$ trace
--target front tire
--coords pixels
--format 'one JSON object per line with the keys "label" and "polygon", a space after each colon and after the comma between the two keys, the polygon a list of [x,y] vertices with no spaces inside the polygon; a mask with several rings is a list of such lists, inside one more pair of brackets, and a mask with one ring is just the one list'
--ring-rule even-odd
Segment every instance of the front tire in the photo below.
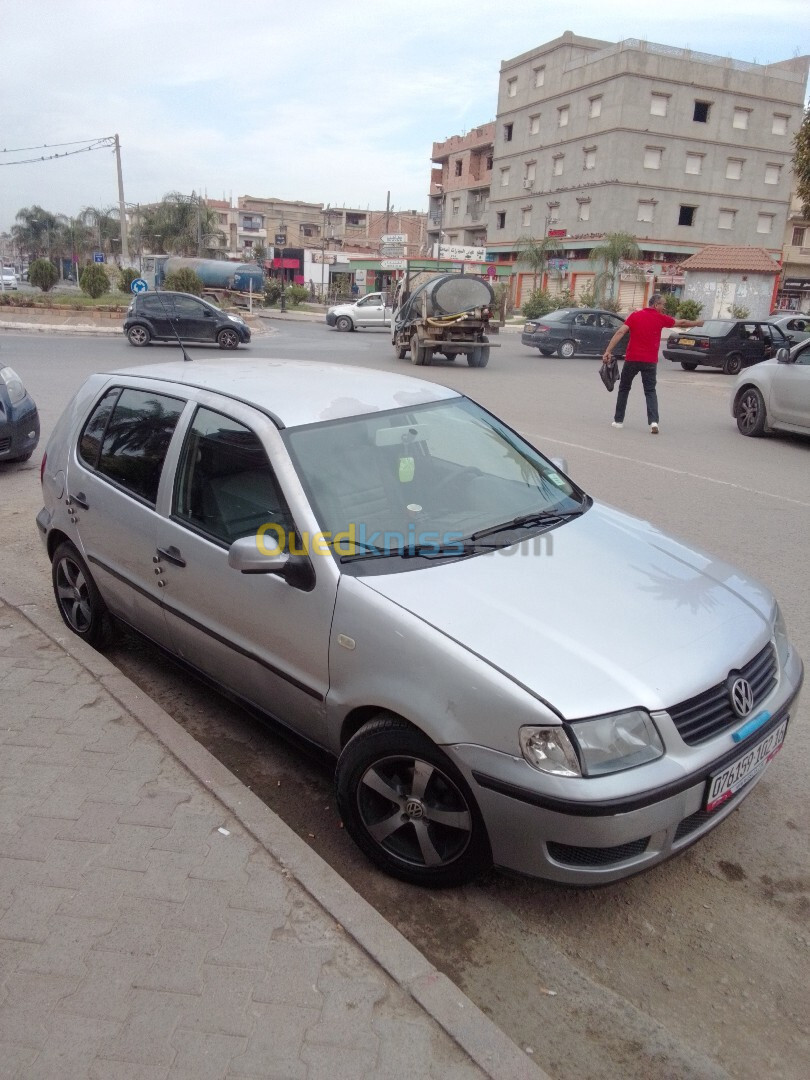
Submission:
{"label": "front tire", "polygon": [[227,350],[235,350],[240,345],[240,338],[236,331],[229,328],[225,328],[218,333],[217,338],[217,342],[220,349]]}
{"label": "front tire", "polygon": [[761,436],[764,432],[767,420],[765,403],[761,393],[756,387],[748,387],[739,398],[736,411],[736,418],[738,429],[742,434],[751,437]]}
{"label": "front tire", "polygon": [[127,337],[130,345],[137,347],[143,347],[149,345],[151,340],[151,334],[147,327],[138,324],[131,327],[127,332]]}
{"label": "front tire", "polygon": [[574,356],[576,349],[575,342],[569,339],[562,342],[558,347],[557,352],[559,357],[564,358],[570,358]]}
{"label": "front tire", "polygon": [[420,346],[418,334],[414,333],[410,340],[410,349],[412,364],[419,366],[423,366],[427,364],[429,359],[428,354],[428,350],[424,347]]}
{"label": "front tire", "polygon": [[72,632],[95,648],[102,649],[111,643],[113,632],[113,621],[83,559],[73,544],[66,540],[55,549],[52,559],[52,582],[57,605],[64,622]]}
{"label": "front tire", "polygon": [[399,360],[404,360],[407,354],[408,350],[406,346],[402,345],[395,345],[394,348],[395,348],[396,358]]}
{"label": "front tire", "polygon": [[351,331],[355,328],[350,317],[346,316],[339,316],[336,321],[335,326],[337,330],[343,332]]}
{"label": "front tire", "polygon": [[483,821],[467,782],[444,753],[412,725],[392,714],[383,713],[363,726],[344,748],[336,769],[337,801],[342,820],[349,834],[368,858],[388,874],[412,884],[445,887],[467,883],[492,865],[491,849]]}
{"label": "front tire", "polygon": [[723,372],[730,375],[734,375],[738,374],[742,367],[742,356],[738,353],[733,353],[726,357],[723,366]]}

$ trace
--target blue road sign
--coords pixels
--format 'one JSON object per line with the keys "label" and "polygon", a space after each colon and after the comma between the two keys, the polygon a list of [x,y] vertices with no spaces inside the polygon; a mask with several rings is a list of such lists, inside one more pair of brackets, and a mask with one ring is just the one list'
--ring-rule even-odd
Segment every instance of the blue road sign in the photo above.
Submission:
{"label": "blue road sign", "polygon": [[136,293],[144,292],[148,290],[148,284],[143,278],[135,278],[130,285],[131,292]]}
{"label": "blue road sign", "polygon": [[105,256],[103,252],[97,251],[93,253],[93,257],[94,263],[104,263],[105,259]]}

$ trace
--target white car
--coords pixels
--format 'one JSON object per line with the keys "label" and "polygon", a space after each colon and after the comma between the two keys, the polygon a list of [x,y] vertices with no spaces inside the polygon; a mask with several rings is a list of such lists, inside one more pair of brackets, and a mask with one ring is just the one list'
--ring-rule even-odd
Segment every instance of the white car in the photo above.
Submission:
{"label": "white car", "polygon": [[2,272],[2,288],[5,289],[18,290],[18,280],[14,269],[10,267],[3,267]]}
{"label": "white car", "polygon": [[810,340],[805,340],[790,349],[779,349],[775,358],[754,365],[744,370],[737,379],[731,399],[731,411],[736,420],[739,431],[744,435],[754,437],[776,430],[810,435]]}
{"label": "white car", "polygon": [[382,327],[390,327],[392,310],[385,302],[386,298],[384,293],[380,292],[367,294],[355,302],[333,306],[328,309],[326,317],[327,324],[341,331],[351,331],[359,328]]}

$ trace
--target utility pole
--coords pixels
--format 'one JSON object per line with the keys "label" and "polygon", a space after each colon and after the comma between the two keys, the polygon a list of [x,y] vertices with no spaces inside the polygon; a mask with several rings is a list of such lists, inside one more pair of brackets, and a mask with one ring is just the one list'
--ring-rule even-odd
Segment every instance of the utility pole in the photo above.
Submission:
{"label": "utility pole", "polygon": [[121,231],[121,258],[123,267],[129,265],[129,250],[125,200],[124,193],[119,136],[115,133],[114,138],[114,148],[116,159],[119,200],[119,212]]}

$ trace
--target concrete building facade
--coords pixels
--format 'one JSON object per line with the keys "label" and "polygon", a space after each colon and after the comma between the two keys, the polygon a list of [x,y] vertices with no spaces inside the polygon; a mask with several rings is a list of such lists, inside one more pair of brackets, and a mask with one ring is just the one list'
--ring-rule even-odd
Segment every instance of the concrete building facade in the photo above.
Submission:
{"label": "concrete building facade", "polygon": [[801,201],[795,193],[791,201],[784,240],[782,272],[778,297],[779,309],[800,311],[804,313],[810,313],[810,219],[803,215]]}
{"label": "concrete building facade", "polygon": [[434,142],[431,157],[434,167],[431,172],[427,233],[427,251],[432,252],[438,242],[453,246],[485,247],[487,239],[487,222],[493,162],[494,122],[475,128],[463,135],[452,137],[442,142]]}
{"label": "concrete building facade", "polygon": [[673,265],[709,244],[763,247],[779,258],[790,202],[793,137],[802,119],[810,57],[804,56],[764,66],[631,39],[615,44],[570,33],[505,62],[501,66],[486,244],[491,254],[509,256],[524,238],[558,234],[568,262],[567,274],[592,269],[577,264],[605,233],[626,232],[636,237],[650,278],[673,275]]}

